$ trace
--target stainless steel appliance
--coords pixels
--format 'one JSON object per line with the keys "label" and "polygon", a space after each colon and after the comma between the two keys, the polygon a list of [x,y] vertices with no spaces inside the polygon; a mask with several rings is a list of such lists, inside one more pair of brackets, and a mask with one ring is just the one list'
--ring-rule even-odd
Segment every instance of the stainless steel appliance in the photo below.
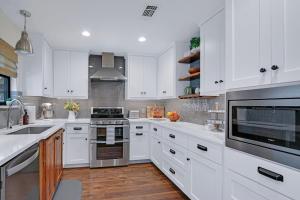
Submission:
{"label": "stainless steel appliance", "polygon": [[90,167],[93,168],[100,167],[119,166],[128,165],[129,157],[129,121],[124,118],[124,108],[120,107],[91,107],[91,121],[90,125],[91,129],[90,142]]}
{"label": "stainless steel appliance", "polygon": [[39,200],[39,145],[37,144],[31,147],[1,167],[1,200]]}
{"label": "stainless steel appliance", "polygon": [[42,107],[42,111],[41,118],[44,119],[49,119],[53,118],[54,112],[53,104],[51,103],[44,103],[40,106]]}
{"label": "stainless steel appliance", "polygon": [[291,86],[243,91],[231,92],[226,94],[227,113],[226,142],[226,146],[236,149],[274,161],[300,169],[300,85],[295,86]]}

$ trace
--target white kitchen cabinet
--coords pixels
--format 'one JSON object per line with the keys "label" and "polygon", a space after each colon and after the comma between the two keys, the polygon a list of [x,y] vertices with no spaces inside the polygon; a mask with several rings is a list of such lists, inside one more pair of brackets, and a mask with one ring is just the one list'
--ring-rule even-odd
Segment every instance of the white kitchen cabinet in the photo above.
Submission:
{"label": "white kitchen cabinet", "polygon": [[42,35],[38,34],[31,34],[31,41],[33,46],[34,54],[29,56],[24,56],[22,59],[22,80],[23,96],[39,96],[52,97],[53,93],[53,75],[52,54],[52,50],[51,48]]}
{"label": "white kitchen cabinet", "polygon": [[223,170],[222,166],[204,158],[193,153],[190,153],[189,156],[189,194],[191,199],[194,200],[210,199],[217,200],[222,200],[222,182]]}
{"label": "white kitchen cabinet", "polygon": [[281,194],[261,185],[254,181],[229,170],[225,170],[224,192],[224,200],[292,200]]}
{"label": "white kitchen cabinet", "polygon": [[88,135],[86,134],[67,134],[66,139],[66,143],[65,147],[66,147],[65,151],[66,151],[65,165],[75,165],[88,164],[89,162],[89,146]]}
{"label": "white kitchen cabinet", "polygon": [[156,137],[151,137],[150,142],[150,151],[151,151],[150,155],[151,161],[157,166],[155,167],[161,168],[162,164],[161,161],[162,163],[162,147],[161,140]]}
{"label": "white kitchen cabinet", "polygon": [[128,77],[127,88],[127,98],[130,99],[152,99],[156,98],[156,82],[157,68],[157,60],[155,57],[143,56],[134,56],[132,55],[128,57],[128,69],[127,73]]}
{"label": "white kitchen cabinet", "polygon": [[61,98],[70,98],[87,99],[88,97],[88,53],[80,52],[75,52],[59,50],[55,50],[54,53],[54,97]]}
{"label": "white kitchen cabinet", "polygon": [[228,89],[279,83],[293,82],[300,80],[300,59],[297,52],[300,50],[300,40],[298,36],[300,32],[300,26],[297,20],[300,15],[297,9],[300,5],[299,1],[287,0],[246,0],[242,1],[236,0],[226,0],[226,59],[226,86]]}
{"label": "white kitchen cabinet", "polygon": [[184,43],[173,43],[169,48],[162,52],[158,58],[157,84],[157,97],[160,99],[165,99],[176,98],[179,96],[184,94],[184,88],[190,84],[186,81],[178,81],[179,77],[185,76],[187,73],[190,65],[181,64],[177,62],[188,50],[188,44]]}
{"label": "white kitchen cabinet", "polygon": [[142,131],[139,131],[135,132],[131,132],[130,135],[130,160],[133,161],[142,160],[146,160],[150,158],[149,147],[149,139],[148,132]]}
{"label": "white kitchen cabinet", "polygon": [[201,72],[200,85],[200,91],[201,95],[218,95],[225,92],[225,30],[225,14],[224,10],[222,10],[203,24],[201,25],[200,30],[201,46],[200,63]]}

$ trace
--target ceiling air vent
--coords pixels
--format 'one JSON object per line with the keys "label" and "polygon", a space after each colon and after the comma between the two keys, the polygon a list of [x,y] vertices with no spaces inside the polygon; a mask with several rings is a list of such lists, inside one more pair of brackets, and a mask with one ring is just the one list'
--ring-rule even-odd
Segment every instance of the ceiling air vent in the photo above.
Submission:
{"label": "ceiling air vent", "polygon": [[155,12],[156,11],[158,7],[157,6],[153,6],[150,5],[146,6],[145,10],[143,12],[142,16],[147,17],[152,17]]}

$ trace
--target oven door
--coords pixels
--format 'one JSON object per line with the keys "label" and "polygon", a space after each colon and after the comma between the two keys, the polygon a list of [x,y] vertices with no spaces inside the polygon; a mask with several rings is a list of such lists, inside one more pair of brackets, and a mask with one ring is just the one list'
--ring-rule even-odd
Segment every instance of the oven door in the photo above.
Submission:
{"label": "oven door", "polygon": [[300,99],[271,99],[269,100],[249,100],[229,101],[228,104],[228,139],[256,145],[296,155],[300,155]]}
{"label": "oven door", "polygon": [[100,167],[119,166],[128,165],[129,157],[129,140],[117,141],[113,144],[106,144],[106,142],[105,141],[101,141],[91,140],[90,143],[90,166],[91,168],[96,167]]}

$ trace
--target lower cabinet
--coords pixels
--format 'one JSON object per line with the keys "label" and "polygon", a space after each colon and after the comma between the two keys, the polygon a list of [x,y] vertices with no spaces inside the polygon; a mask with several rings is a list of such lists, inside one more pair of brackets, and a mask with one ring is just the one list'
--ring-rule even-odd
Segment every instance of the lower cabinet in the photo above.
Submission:
{"label": "lower cabinet", "polygon": [[192,200],[201,200],[205,199],[210,200],[222,200],[222,180],[223,170],[222,166],[204,158],[193,153],[190,153],[189,158],[189,182],[188,180],[189,186],[189,195]]}
{"label": "lower cabinet", "polygon": [[156,167],[160,168],[162,164],[161,161],[162,163],[162,157],[161,159],[162,153],[162,147],[161,140],[155,137],[151,137],[150,142],[150,158],[152,162],[156,165]]}
{"label": "lower cabinet", "polygon": [[50,200],[52,199],[58,185],[60,181],[62,174],[62,139],[64,130],[62,129],[61,129],[48,138],[40,142],[40,200]]}
{"label": "lower cabinet", "polygon": [[149,141],[148,132],[144,131],[138,131],[130,133],[130,160],[145,160],[150,158],[149,153]]}
{"label": "lower cabinet", "polygon": [[224,189],[224,200],[292,200],[268,188],[261,185],[254,181],[229,170],[226,170],[225,174]]}
{"label": "lower cabinet", "polygon": [[89,145],[88,134],[71,134],[67,133],[66,135],[65,148],[66,146],[65,152],[66,150],[65,156],[66,156],[64,160],[64,165],[79,165],[88,164],[89,162]]}

